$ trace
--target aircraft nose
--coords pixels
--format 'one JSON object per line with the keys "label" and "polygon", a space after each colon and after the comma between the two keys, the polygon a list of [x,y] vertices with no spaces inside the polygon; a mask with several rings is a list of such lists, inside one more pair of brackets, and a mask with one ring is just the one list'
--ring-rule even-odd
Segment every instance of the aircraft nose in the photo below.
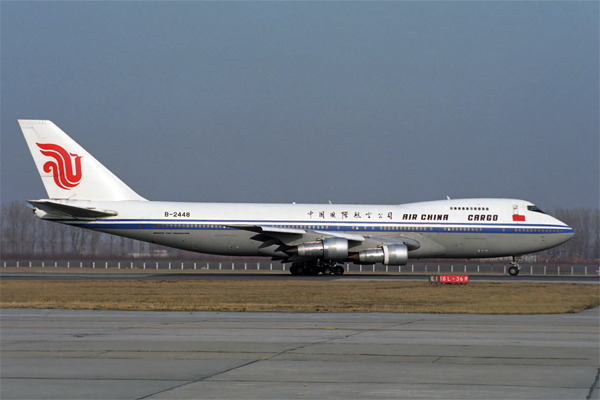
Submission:
{"label": "aircraft nose", "polygon": [[572,238],[575,234],[574,230],[569,226],[565,224],[563,229],[562,233],[559,234],[559,236],[562,240],[561,243],[562,243],[566,242]]}
{"label": "aircraft nose", "polygon": [[567,240],[571,239],[575,234],[574,230],[570,227],[567,228],[571,231],[566,233],[565,232],[566,240]]}

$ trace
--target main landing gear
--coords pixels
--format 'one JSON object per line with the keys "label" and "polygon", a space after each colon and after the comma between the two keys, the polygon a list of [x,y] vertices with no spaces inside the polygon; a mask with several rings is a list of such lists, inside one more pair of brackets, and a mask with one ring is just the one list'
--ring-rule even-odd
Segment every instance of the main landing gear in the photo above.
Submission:
{"label": "main landing gear", "polygon": [[314,260],[314,261],[294,263],[290,266],[290,271],[292,275],[310,275],[315,276],[320,273],[324,275],[343,275],[345,269],[334,261],[328,260],[329,261]]}
{"label": "main landing gear", "polygon": [[517,276],[519,273],[521,267],[520,266],[517,262],[518,258],[519,257],[513,256],[513,260],[510,264],[512,265],[508,268],[508,273],[512,276]]}

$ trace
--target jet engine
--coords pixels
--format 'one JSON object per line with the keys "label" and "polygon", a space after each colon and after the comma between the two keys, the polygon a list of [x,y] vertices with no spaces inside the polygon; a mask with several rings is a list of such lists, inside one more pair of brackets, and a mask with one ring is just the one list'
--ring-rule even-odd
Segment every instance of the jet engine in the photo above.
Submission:
{"label": "jet engine", "polygon": [[325,260],[344,261],[348,256],[348,243],[347,239],[334,237],[335,238],[327,238],[320,241],[307,242],[289,250],[290,253],[295,253],[303,257],[317,257]]}
{"label": "jet engine", "polygon": [[355,262],[361,264],[370,264],[381,263],[387,265],[405,265],[408,260],[408,250],[407,245],[399,244],[397,245],[385,245],[380,248],[361,251],[350,256],[349,258]]}

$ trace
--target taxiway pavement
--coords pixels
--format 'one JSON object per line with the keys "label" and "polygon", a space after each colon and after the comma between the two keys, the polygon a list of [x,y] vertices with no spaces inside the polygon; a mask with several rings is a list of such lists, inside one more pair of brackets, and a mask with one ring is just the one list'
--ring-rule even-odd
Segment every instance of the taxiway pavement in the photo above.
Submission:
{"label": "taxiway pavement", "polygon": [[390,398],[417,399],[598,399],[599,350],[599,308],[577,314],[518,316],[405,314],[312,314],[177,312],[138,312],[4,309],[0,310],[1,348],[0,398],[5,399],[65,399],[69,398],[138,399],[272,399],[291,398],[373,399]]}

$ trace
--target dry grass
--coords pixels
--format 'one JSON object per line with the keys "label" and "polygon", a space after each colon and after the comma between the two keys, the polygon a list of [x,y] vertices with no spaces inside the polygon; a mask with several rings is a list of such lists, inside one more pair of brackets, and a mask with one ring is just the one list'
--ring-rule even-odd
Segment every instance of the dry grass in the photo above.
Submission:
{"label": "dry grass", "polygon": [[576,313],[600,304],[598,285],[574,284],[500,283],[471,283],[467,285],[437,285],[424,282],[355,282],[263,281],[232,280],[222,281],[186,280],[144,281],[131,280],[99,281],[0,281],[0,307],[5,308],[85,309],[110,310],[213,311],[284,312],[356,312],[530,314]]}

